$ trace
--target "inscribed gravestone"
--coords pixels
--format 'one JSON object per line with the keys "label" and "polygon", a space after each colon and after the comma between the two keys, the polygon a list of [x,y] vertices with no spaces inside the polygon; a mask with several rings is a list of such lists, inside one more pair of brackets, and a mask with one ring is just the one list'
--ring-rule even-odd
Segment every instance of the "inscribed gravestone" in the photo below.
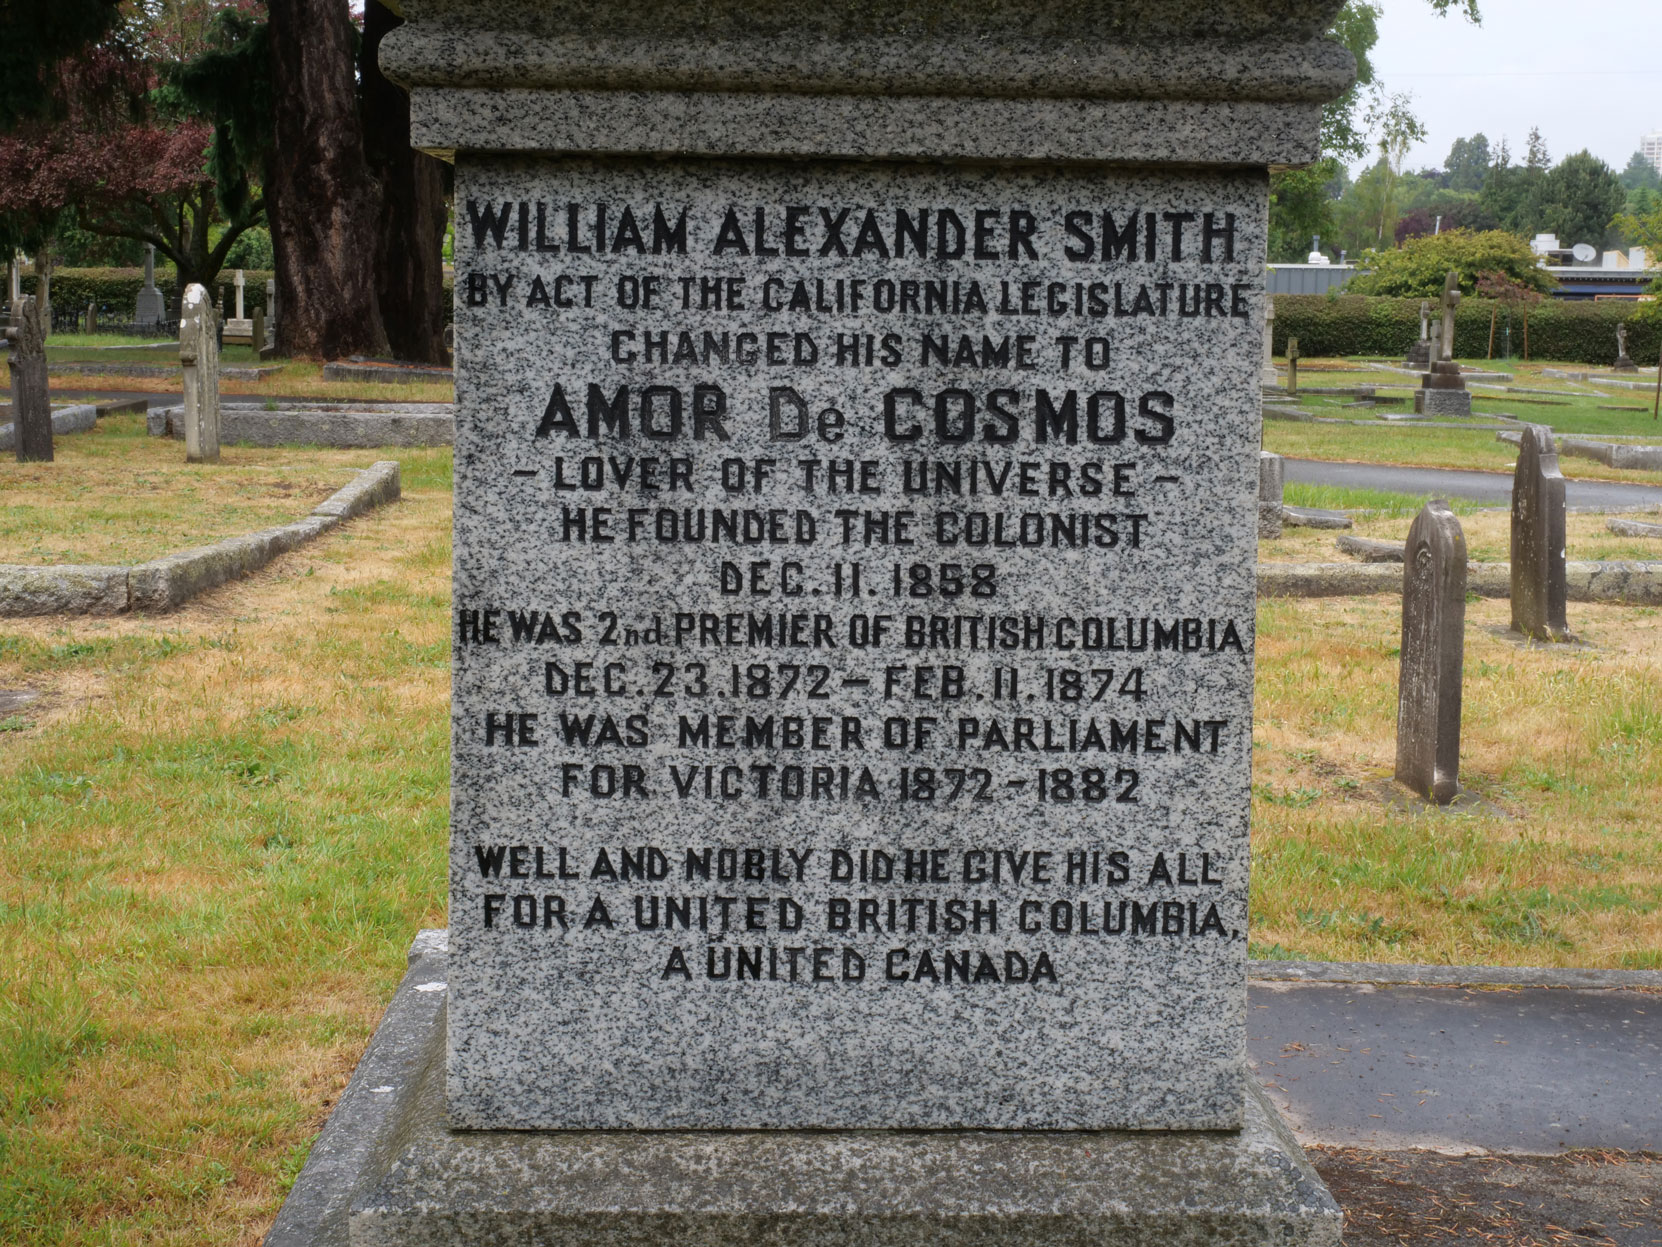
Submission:
{"label": "inscribed gravestone", "polygon": [[34,296],[23,296],[14,303],[14,323],[4,331],[9,347],[8,356],[12,419],[15,430],[15,454],[17,462],[51,462],[54,455],[45,348],[46,335],[40,305]]}
{"label": "inscribed gravestone", "polygon": [[1263,360],[1261,369],[1260,384],[1266,387],[1279,387],[1280,381],[1273,362],[1273,333],[1275,310],[1273,297],[1266,295],[1264,302]]}
{"label": "inscribed gravestone", "polygon": [[193,282],[187,289],[182,302],[180,332],[180,355],[183,373],[182,406],[188,462],[218,463],[220,455],[219,352],[217,319],[208,290]]}
{"label": "inscribed gravestone", "polygon": [[165,301],[161,291],[155,285],[154,277],[155,257],[155,246],[146,243],[144,270],[144,283],[136,298],[135,321],[139,326],[147,326],[159,323],[165,319]]}
{"label": "inscribed gravestone", "polygon": [[460,268],[450,1100],[452,1121],[471,1126],[1224,1127],[1239,1123],[1263,242],[1261,174],[956,172],[930,167],[697,166],[476,156],[457,168],[464,257]]}
{"label": "inscribed gravestone", "polygon": [[1285,469],[1283,456],[1269,452],[1259,452],[1258,535],[1260,539],[1272,539],[1281,537],[1283,532],[1284,484]]}
{"label": "inscribed gravestone", "polygon": [[1428,501],[1411,526],[1405,550],[1395,779],[1428,800],[1447,805],[1460,794],[1458,781],[1467,554],[1462,528],[1445,500]]}
{"label": "inscribed gravestone", "polygon": [[1549,428],[1531,424],[1523,430],[1512,490],[1510,536],[1510,595],[1513,630],[1538,640],[1568,640],[1565,487]]}

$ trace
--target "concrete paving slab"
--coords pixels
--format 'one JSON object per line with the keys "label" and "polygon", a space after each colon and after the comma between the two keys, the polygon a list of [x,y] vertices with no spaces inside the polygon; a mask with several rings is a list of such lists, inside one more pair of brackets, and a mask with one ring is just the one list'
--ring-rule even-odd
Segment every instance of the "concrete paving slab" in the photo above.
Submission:
{"label": "concrete paving slab", "polygon": [[1583,1148],[1662,1152],[1662,991],[1550,988],[1482,989],[1253,981],[1248,1016],[1249,1060],[1301,1143],[1388,1151],[1422,1148],[1457,1154],[1478,1152],[1546,1155]]}

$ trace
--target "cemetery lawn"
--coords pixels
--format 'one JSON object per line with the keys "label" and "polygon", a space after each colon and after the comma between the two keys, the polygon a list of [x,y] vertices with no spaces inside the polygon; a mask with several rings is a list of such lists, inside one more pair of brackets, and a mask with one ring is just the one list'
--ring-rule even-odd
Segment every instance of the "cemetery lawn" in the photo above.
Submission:
{"label": "cemetery lawn", "polygon": [[182,442],[146,436],[144,417],[125,413],[100,420],[95,430],[55,438],[54,462],[19,464],[9,455],[0,458],[0,564],[130,564],[297,520],[351,479],[351,469],[374,462],[373,452],[278,453],[226,446],[219,466],[186,464]]}
{"label": "cemetery lawn", "polygon": [[[0,719],[0,1244],[102,1247],[112,1244],[255,1245],[269,1224],[399,980],[414,931],[446,923],[451,480],[449,450],[399,450],[405,497],[166,617],[0,620],[0,690],[29,690],[37,699]],[[1469,607],[1464,778],[1496,810],[1455,816],[1400,813],[1371,794],[1393,759],[1398,601],[1386,598],[1261,603],[1254,792],[1253,952],[1256,956],[1662,968],[1662,852],[1654,805],[1662,784],[1662,611],[1572,605],[1571,622],[1596,648],[1521,648],[1497,634],[1508,604],[1482,601]],[[291,470],[365,463],[364,451],[259,451],[257,461]]]}
{"label": "cemetery lawn", "polygon": [[[1290,505],[1353,510],[1354,527],[1343,534],[1404,544],[1412,520],[1424,504],[1424,497],[1338,487],[1290,484],[1285,487],[1286,502]],[[1569,513],[1566,518],[1566,556],[1569,561],[1662,560],[1662,543],[1654,539],[1621,537],[1608,531],[1606,520],[1615,516],[1599,513]],[[1468,558],[1478,562],[1507,562],[1510,556],[1510,510],[1485,503],[1455,498],[1450,507],[1459,516],[1467,544]],[[1259,562],[1360,562],[1336,547],[1337,531],[1287,527],[1281,538],[1259,543]],[[1659,516],[1654,512],[1631,512],[1625,517],[1655,524]]]}
{"label": "cemetery lawn", "polygon": [[1468,601],[1460,781],[1486,804],[1471,813],[1402,810],[1383,801],[1394,765],[1399,597],[1260,600],[1253,789],[1252,953],[1254,957],[1662,969],[1662,838],[1657,835],[1656,793],[1662,792],[1662,609],[1571,603],[1569,622],[1587,646],[1522,645],[1507,633],[1511,606],[1505,599]]}
{"label": "cemetery lawn", "polygon": [[0,689],[31,689],[40,699],[0,720],[0,1243],[74,1246],[257,1244],[399,980],[413,931],[444,923],[449,733],[450,452],[401,449],[404,498],[281,558],[261,572],[162,618],[0,620]]}
{"label": "cemetery lawn", "polygon": [[[1321,360],[1300,362],[1300,398],[1266,400],[1273,407],[1295,406],[1316,416],[1368,424],[1314,424],[1265,418],[1263,448],[1292,457],[1511,472],[1516,456],[1515,447],[1497,441],[1494,429],[1429,428],[1378,421],[1379,412],[1411,413],[1416,378],[1376,369],[1363,361]],[[1662,446],[1662,425],[1651,419],[1652,390],[1600,389],[1594,385],[1541,376],[1542,368],[1586,370],[1587,365],[1466,360],[1460,362],[1510,373],[1516,378],[1511,386],[1472,383],[1474,423],[1493,424],[1483,417],[1501,414],[1549,426],[1557,433]],[[1560,456],[1561,469],[1567,477],[1662,483],[1662,474],[1613,469],[1588,459]],[[1318,395],[1305,392],[1312,386],[1375,386],[1381,393],[1409,400],[1372,411],[1346,405],[1356,401],[1349,395]],[[1655,374],[1639,374],[1637,379],[1653,385]]]}

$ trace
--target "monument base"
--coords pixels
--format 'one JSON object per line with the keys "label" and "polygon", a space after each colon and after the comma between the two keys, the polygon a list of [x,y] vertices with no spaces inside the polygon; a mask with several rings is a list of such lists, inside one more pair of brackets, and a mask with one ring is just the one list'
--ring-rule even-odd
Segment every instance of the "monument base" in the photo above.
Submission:
{"label": "monument base", "polygon": [[1636,363],[1629,357],[1623,354],[1617,360],[1613,366],[1612,371],[1620,373],[1637,373],[1639,369]]}
{"label": "monument base", "polygon": [[444,1114],[446,932],[424,931],[411,947],[411,967],[266,1239],[265,1247],[447,1247],[512,1242],[557,1247],[792,1243],[794,1247],[981,1247],[993,1241],[1013,1247],[1207,1244],[1335,1247],[1343,1216],[1298,1146],[1250,1077],[1245,1127],[1237,1132],[1034,1132],[953,1131],[451,1132]]}
{"label": "monument base", "polygon": [[1434,389],[1419,389],[1414,392],[1414,413],[1426,416],[1456,416],[1463,417],[1472,415],[1472,402],[1470,392],[1464,389],[1438,388]]}

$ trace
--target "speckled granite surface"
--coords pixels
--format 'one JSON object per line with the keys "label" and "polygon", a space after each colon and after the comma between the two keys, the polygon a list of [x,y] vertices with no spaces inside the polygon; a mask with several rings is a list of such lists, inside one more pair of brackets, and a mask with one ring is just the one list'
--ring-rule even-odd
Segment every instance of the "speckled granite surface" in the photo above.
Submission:
{"label": "speckled granite surface", "polygon": [[1244,972],[1265,180],[1264,172],[1024,172],[879,165],[524,160],[469,155],[458,162],[456,534],[449,1105],[453,1125],[478,1128],[979,1127],[1008,1129],[1215,1128],[1241,1124]]}
{"label": "speckled granite surface", "polygon": [[1340,1213],[1279,1119],[1255,1087],[1247,1094],[1243,1130],[1224,1132],[630,1132],[454,1132],[446,1128],[442,1088],[444,1002],[451,973],[444,950],[425,931],[412,951],[411,969],[333,1118],[266,1242],[272,1247],[439,1247],[524,1241],[554,1245],[769,1242],[816,1245],[979,1247],[994,1242],[1033,1247],[1070,1247],[1074,1244],[1297,1244],[1330,1247],[1339,1241]]}

